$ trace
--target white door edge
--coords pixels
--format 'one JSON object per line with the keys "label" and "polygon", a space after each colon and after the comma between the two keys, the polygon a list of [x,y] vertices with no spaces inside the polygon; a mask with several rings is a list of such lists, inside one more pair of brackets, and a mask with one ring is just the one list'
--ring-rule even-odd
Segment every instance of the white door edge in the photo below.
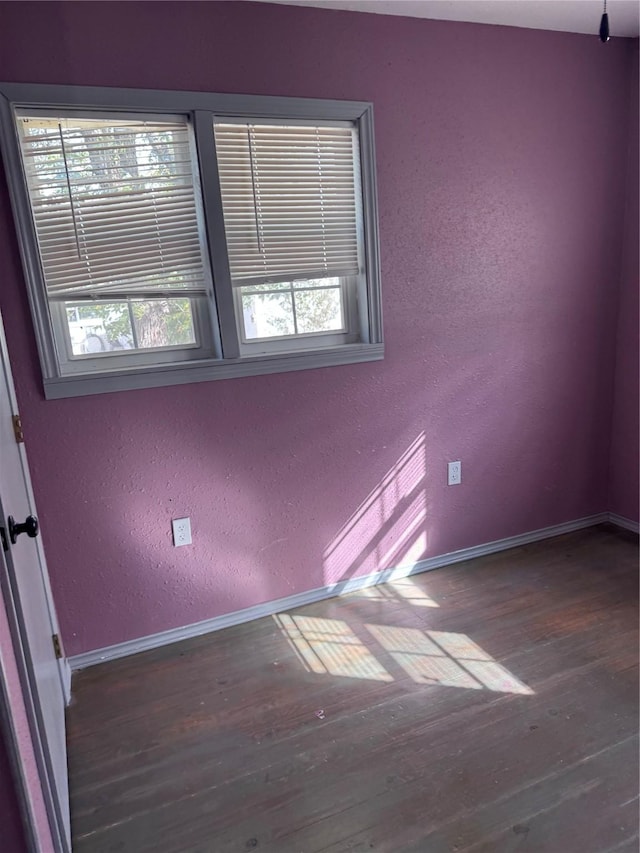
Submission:
{"label": "white door edge", "polygon": [[[31,655],[30,645],[20,592],[21,581],[16,574],[13,548],[4,549],[0,543],[0,593],[4,602],[25,711],[43,800],[47,816],[54,853],[71,853],[69,815],[63,806],[57,786],[57,778],[47,738],[43,707],[38,698],[38,681]],[[53,634],[60,634],[50,586],[42,542],[39,537],[33,542],[41,583],[43,614],[53,643]],[[3,417],[19,413],[2,319],[0,315],[0,381],[2,385]],[[35,503],[24,443],[16,442],[18,453],[21,486],[28,505],[35,509]],[[60,697],[63,702],[69,698],[70,669],[68,662],[62,658],[52,670],[54,680],[59,680]],[[30,788],[26,788],[27,800],[21,802],[28,833],[38,838],[38,822],[31,808]],[[9,728],[9,752],[21,756],[20,743]],[[17,793],[19,797],[26,791],[21,788],[18,774]],[[13,713],[9,705],[8,714]]]}
{"label": "white door edge", "polygon": [[[12,589],[11,574],[7,560],[3,554],[0,563],[0,590],[5,607],[11,635],[14,654],[36,762],[51,833],[55,853],[72,853],[65,840],[64,819],[58,809],[51,782],[52,771],[48,764],[41,734],[42,722],[38,716],[31,679],[33,671],[27,658],[21,636],[19,618],[15,604],[15,597]],[[17,791],[27,822],[27,828],[33,836],[37,835],[35,820],[26,787]],[[14,730],[11,726],[8,733],[11,738],[9,748],[12,753],[19,755],[20,749]],[[3,685],[4,690],[4,672],[1,672]]]}
{"label": "white door edge", "polygon": [[[60,637],[60,630],[54,605],[48,570],[41,535],[34,542],[38,555],[49,615],[55,631]],[[9,394],[10,402],[13,415],[19,416],[18,406],[3,325],[0,318],[0,360]],[[58,662],[59,674],[63,692],[67,706],[71,699],[71,669],[67,658],[63,655]],[[26,490],[30,504],[34,506],[35,501],[24,443],[19,443],[18,448]]]}
{"label": "white door edge", "polygon": [[[36,821],[32,806],[25,772],[18,744],[18,738],[11,709],[11,702],[7,685],[7,679],[4,662],[0,656],[0,735],[3,739],[12,772],[12,778],[16,788],[16,793],[21,812],[22,828],[25,835],[24,839],[28,853],[39,853],[39,844],[35,829]],[[4,603],[0,598],[0,607]]]}

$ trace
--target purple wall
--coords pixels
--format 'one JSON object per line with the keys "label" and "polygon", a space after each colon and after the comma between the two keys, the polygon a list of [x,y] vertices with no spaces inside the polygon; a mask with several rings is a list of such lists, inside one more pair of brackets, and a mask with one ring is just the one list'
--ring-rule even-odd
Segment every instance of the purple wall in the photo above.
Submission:
{"label": "purple wall", "polygon": [[639,521],[639,437],[640,433],[639,416],[639,259],[639,132],[638,109],[639,96],[638,85],[638,40],[635,39],[631,76],[630,116],[624,240],[621,271],[615,374],[615,390],[612,425],[609,510],[634,521]]}
{"label": "purple wall", "polygon": [[[8,619],[3,599],[0,593],[0,672],[4,680],[9,702],[9,706],[28,797],[35,823],[34,829],[40,853],[52,853],[53,847],[44,800],[23,697],[17,663],[14,653]],[[4,853],[25,853],[24,838],[13,779],[3,738],[0,731],[0,850]]]}
{"label": "purple wall", "polygon": [[[597,37],[241,3],[52,3],[1,3],[0,79],[370,100],[375,104],[384,308],[387,357],[380,363],[48,402],[43,400],[30,318],[5,190],[0,191],[0,305],[5,319],[50,569],[67,651],[73,654],[193,622],[364,572],[586,516],[606,509],[616,311],[611,295],[618,280],[631,44],[618,39],[603,47]],[[169,519],[191,515],[195,545],[173,549]],[[446,488],[446,460],[462,459],[463,484]]]}
{"label": "purple wall", "polygon": [[2,735],[0,732],[0,835],[5,853],[25,853],[25,844],[18,802],[15,792],[11,768]]}

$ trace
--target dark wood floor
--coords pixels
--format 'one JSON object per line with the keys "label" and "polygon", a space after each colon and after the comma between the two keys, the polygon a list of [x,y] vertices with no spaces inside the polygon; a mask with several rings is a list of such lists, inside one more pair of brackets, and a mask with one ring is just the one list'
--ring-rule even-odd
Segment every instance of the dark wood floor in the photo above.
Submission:
{"label": "dark wood floor", "polygon": [[321,603],[86,670],[74,678],[74,701],[68,716],[74,853],[233,853],[255,850],[283,853],[341,853],[370,850],[388,853],[638,853],[638,557],[637,538],[602,526],[418,576],[408,581]]}

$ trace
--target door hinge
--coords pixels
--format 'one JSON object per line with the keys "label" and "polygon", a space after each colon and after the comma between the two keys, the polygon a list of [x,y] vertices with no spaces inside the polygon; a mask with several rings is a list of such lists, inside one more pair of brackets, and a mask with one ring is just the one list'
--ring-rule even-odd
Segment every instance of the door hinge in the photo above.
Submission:
{"label": "door hinge", "polygon": [[52,636],[52,640],[56,659],[62,659],[63,655],[62,647],[59,635],[57,633]]}
{"label": "door hinge", "polygon": [[20,416],[16,414],[12,416],[13,427],[16,443],[24,443],[24,435]]}

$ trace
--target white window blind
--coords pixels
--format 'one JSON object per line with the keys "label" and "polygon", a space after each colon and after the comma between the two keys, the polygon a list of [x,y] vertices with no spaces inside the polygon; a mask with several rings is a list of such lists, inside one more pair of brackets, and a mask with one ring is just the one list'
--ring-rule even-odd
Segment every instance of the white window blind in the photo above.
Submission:
{"label": "white window blind", "polygon": [[360,200],[359,162],[354,128],[346,126],[290,126],[215,122],[215,137],[231,278],[234,286],[330,276],[350,276],[359,273],[358,244],[358,224]]}
{"label": "white window blind", "polygon": [[52,300],[105,299],[153,295],[197,295],[205,292],[205,274],[199,230],[189,130],[187,119],[84,119],[19,110],[17,118],[22,157],[48,298]]}

